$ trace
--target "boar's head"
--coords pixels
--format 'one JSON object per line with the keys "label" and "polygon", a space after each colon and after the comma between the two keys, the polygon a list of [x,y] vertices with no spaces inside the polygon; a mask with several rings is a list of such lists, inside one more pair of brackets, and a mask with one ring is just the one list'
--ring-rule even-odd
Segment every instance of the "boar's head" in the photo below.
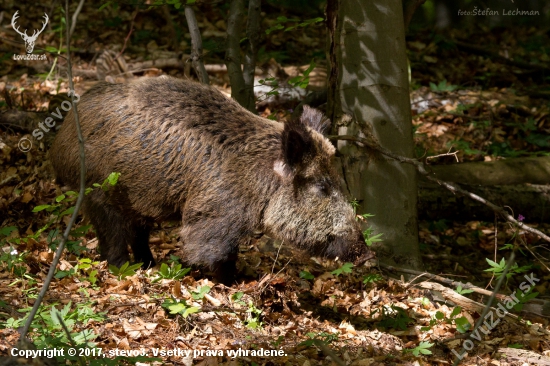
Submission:
{"label": "boar's head", "polygon": [[270,199],[264,214],[263,222],[266,232],[306,250],[313,256],[335,258],[360,264],[373,256],[366,246],[361,229],[353,209],[340,187],[340,180],[333,166],[335,147],[322,134],[330,125],[328,119],[319,111],[306,106],[300,120],[287,123],[283,129],[280,156],[274,161],[273,170],[280,180],[280,186]]}

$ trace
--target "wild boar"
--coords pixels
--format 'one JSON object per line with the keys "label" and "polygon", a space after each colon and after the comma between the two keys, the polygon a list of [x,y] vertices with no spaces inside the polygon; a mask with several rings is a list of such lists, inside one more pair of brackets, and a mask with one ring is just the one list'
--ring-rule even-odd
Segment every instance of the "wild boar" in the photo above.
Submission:
{"label": "wild boar", "polygon": [[[96,190],[85,198],[84,212],[96,229],[101,257],[118,267],[129,260],[128,245],[132,248],[134,259],[148,267],[155,264],[148,242],[151,224],[165,220],[182,220],[181,237],[186,263],[206,266],[223,276],[234,271],[239,244],[249,239],[252,233],[259,231],[308,251],[312,255],[362,263],[371,256],[352,208],[339,186],[339,179],[331,163],[336,148],[321,134],[330,123],[318,110],[306,107],[300,119],[284,124],[254,115],[212,87],[188,81],[163,77],[159,78],[145,78],[126,84],[99,83],[82,96],[77,106],[85,144],[87,186],[102,181],[112,172],[121,172],[118,184],[107,192]],[[75,190],[79,185],[79,161],[78,142],[72,109],[56,137],[50,155],[57,179]]]}

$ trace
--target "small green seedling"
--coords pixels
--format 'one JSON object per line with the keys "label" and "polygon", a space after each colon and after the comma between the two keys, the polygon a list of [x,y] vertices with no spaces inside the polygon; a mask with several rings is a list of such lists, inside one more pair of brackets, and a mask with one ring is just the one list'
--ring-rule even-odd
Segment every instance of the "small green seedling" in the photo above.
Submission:
{"label": "small green seedling", "polygon": [[119,268],[114,265],[109,265],[109,270],[113,275],[117,276],[119,280],[123,279],[126,277],[135,275],[135,270],[139,269],[142,265],[144,263],[138,263],[131,265],[127,262],[124,264]]}
{"label": "small green seedling", "polygon": [[339,268],[331,272],[331,274],[335,275],[337,277],[342,274],[344,273],[348,273],[346,274],[352,273],[352,270],[354,266],[352,263],[346,262]]}
{"label": "small green seedling", "polygon": [[211,289],[209,286],[204,286],[197,288],[197,291],[191,291],[191,294],[194,300],[202,300],[204,297]]}
{"label": "small green seedling", "polygon": [[416,347],[412,349],[405,349],[404,351],[405,353],[409,352],[413,354],[416,358],[420,356],[420,354],[425,355],[430,355],[433,353],[428,349],[430,348],[435,344],[428,342],[420,342],[420,344]]}

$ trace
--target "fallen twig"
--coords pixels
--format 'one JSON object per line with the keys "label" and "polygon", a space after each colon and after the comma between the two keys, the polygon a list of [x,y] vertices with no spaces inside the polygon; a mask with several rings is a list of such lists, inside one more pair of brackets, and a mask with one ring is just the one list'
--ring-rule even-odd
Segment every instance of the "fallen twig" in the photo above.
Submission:
{"label": "fallen twig", "polygon": [[329,136],[330,139],[337,140],[341,140],[357,142],[384,155],[400,162],[414,165],[417,171],[426,177],[426,178],[443,186],[454,193],[459,193],[483,204],[487,206],[500,215],[508,221],[514,223],[518,227],[524,230],[539,236],[546,241],[550,243],[550,237],[539,230],[533,228],[517,220],[502,208],[483,198],[473,193],[467,191],[459,187],[458,185],[446,182],[432,177],[432,173],[428,171],[424,163],[415,159],[405,157],[395,154],[384,148],[374,141],[374,138],[369,138],[347,135],[339,135],[335,136]]}

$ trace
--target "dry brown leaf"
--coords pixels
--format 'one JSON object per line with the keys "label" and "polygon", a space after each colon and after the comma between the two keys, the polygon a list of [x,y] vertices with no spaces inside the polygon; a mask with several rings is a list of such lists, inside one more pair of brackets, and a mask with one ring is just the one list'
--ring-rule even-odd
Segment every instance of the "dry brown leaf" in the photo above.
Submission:
{"label": "dry brown leaf", "polygon": [[125,332],[130,338],[134,339],[138,339],[144,336],[149,336],[156,327],[157,327],[158,323],[148,323],[144,322],[140,317],[134,318],[135,323],[130,323],[126,318],[123,322],[123,328]]}
{"label": "dry brown leaf", "polygon": [[183,298],[183,295],[181,289],[181,282],[177,281],[173,281],[172,284],[172,293],[174,297],[179,298]]}
{"label": "dry brown leaf", "polygon": [[126,350],[129,350],[130,348],[129,342],[127,338],[123,338],[117,345],[118,348]]}

